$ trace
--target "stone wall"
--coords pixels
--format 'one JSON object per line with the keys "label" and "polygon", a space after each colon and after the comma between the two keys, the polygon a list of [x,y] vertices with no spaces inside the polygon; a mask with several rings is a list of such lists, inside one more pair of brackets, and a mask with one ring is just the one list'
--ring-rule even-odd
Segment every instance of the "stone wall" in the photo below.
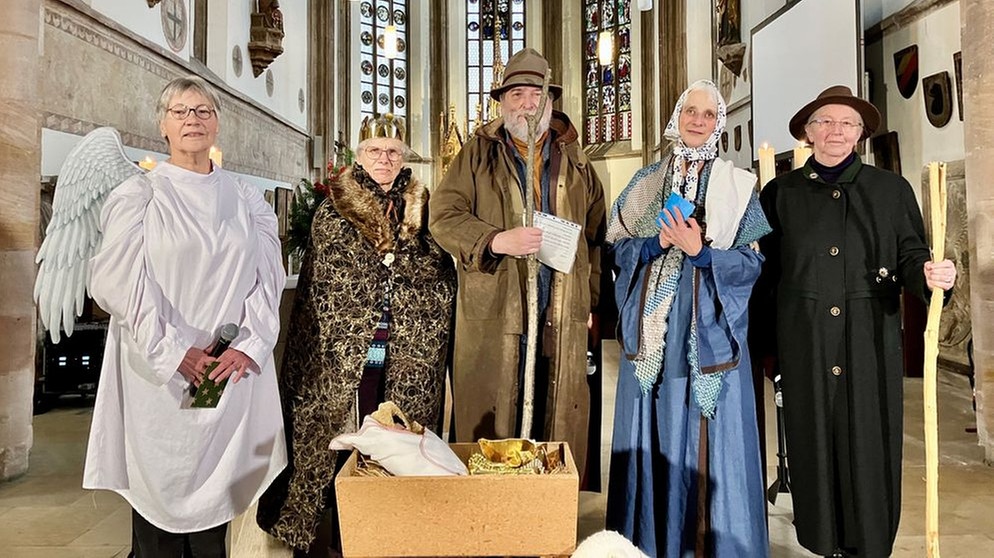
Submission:
{"label": "stone wall", "polygon": [[32,398],[34,379],[35,333],[35,312],[31,296],[35,273],[34,258],[37,243],[40,199],[39,168],[39,133],[35,103],[38,93],[35,64],[38,45],[38,1],[22,1],[5,5],[0,23],[0,75],[0,135],[0,427],[0,482],[19,475],[27,471],[29,454],[32,443]]}
{"label": "stone wall", "polygon": [[168,153],[165,143],[160,137],[155,105],[162,87],[173,78],[192,73],[200,74],[218,88],[222,102],[218,146],[224,151],[224,167],[229,170],[293,184],[301,177],[310,176],[308,133],[283,120],[279,116],[227,86],[205,69],[182,60],[81,6],[50,0],[44,7],[43,50],[40,62],[40,105],[43,127],[81,135],[99,126],[113,126],[119,130],[125,143],[133,147]]}
{"label": "stone wall", "polygon": [[977,419],[979,440],[985,449],[988,462],[994,462],[994,322],[990,319],[994,311],[994,188],[989,178],[994,174],[994,112],[990,111],[994,103],[994,60],[990,55],[990,47],[994,32],[994,3],[987,0],[960,0],[962,46],[963,50],[964,128],[966,155],[966,197],[969,201],[968,207],[970,268],[970,303],[972,320],[975,358]]}

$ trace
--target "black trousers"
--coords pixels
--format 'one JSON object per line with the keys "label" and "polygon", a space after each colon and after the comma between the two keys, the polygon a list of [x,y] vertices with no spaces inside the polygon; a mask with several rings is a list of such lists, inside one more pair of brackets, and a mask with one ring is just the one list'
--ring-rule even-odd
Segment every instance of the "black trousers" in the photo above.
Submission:
{"label": "black trousers", "polygon": [[228,524],[227,523],[202,531],[190,533],[170,533],[151,524],[134,509],[132,515],[132,548],[131,555],[135,558],[226,558],[225,542]]}

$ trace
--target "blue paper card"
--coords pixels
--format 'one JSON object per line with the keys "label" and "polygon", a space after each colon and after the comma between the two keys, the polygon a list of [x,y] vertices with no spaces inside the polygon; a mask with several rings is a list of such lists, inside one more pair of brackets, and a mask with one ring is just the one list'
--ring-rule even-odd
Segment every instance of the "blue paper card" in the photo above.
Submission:
{"label": "blue paper card", "polygon": [[[674,192],[671,192],[663,207],[675,216],[674,208],[679,208],[685,220],[689,218],[695,209],[695,205]],[[671,224],[662,210],[658,215],[657,223],[665,222],[669,225]]]}

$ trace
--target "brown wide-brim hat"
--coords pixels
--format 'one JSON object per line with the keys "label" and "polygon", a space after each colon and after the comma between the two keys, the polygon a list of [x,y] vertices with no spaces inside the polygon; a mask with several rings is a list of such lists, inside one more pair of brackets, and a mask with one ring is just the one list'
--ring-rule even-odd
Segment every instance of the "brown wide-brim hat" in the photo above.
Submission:
{"label": "brown wide-brim hat", "polygon": [[865,139],[874,133],[880,124],[881,116],[876,107],[867,101],[853,95],[849,87],[842,85],[837,85],[828,88],[819,94],[816,99],[810,102],[800,109],[791,119],[789,123],[789,129],[793,138],[806,142],[805,127],[812,114],[823,106],[833,104],[840,104],[849,106],[859,113],[863,121],[863,130],[861,139]]}
{"label": "brown wide-brim hat", "polygon": [[[513,55],[508,61],[505,67],[502,83],[493,87],[490,92],[491,98],[500,102],[500,96],[509,89],[519,86],[527,86],[542,87],[546,73],[550,66],[547,60],[533,48],[524,48]],[[560,85],[549,83],[549,91],[553,101],[561,97],[562,89]]]}

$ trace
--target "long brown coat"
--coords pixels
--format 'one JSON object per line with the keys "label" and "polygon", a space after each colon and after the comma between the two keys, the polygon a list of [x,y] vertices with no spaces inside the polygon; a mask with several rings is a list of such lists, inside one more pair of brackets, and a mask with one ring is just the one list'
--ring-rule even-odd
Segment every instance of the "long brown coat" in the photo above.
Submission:
{"label": "long brown coat", "polygon": [[381,315],[383,291],[382,281],[389,269],[383,265],[384,254],[393,253],[392,318],[385,375],[385,398],[396,402],[412,419],[432,428],[440,421],[444,392],[445,364],[452,317],[455,282],[452,260],[431,238],[427,230],[427,192],[423,184],[412,178],[402,195],[405,207],[402,222],[395,227],[384,215],[382,194],[358,184],[347,171],[331,190],[329,199],[318,208],[313,221],[310,245],[304,259],[288,333],[280,384],[290,463],[259,501],[258,522],[266,531],[294,548],[307,549],[325,507],[335,502],[324,502],[334,476],[336,455],[327,447],[334,436],[355,430],[355,397],[373,334]]}
{"label": "long brown coat", "polygon": [[[495,234],[521,225],[524,203],[512,145],[507,140],[501,119],[482,126],[458,154],[430,200],[430,230],[440,245],[457,259],[458,288],[453,379],[456,435],[460,441],[474,441],[481,437],[517,437],[519,339],[526,329],[526,260],[495,256],[487,249]],[[583,226],[572,273],[554,273],[544,334],[544,352],[551,353],[546,417],[535,417],[536,424],[543,424],[546,440],[568,441],[582,472],[587,449],[589,397],[586,375],[587,319],[597,301],[600,277],[600,245],[604,237],[605,213],[603,187],[577,141],[577,132],[563,113],[554,112],[551,126],[554,140],[550,156],[550,195],[555,214]]]}

